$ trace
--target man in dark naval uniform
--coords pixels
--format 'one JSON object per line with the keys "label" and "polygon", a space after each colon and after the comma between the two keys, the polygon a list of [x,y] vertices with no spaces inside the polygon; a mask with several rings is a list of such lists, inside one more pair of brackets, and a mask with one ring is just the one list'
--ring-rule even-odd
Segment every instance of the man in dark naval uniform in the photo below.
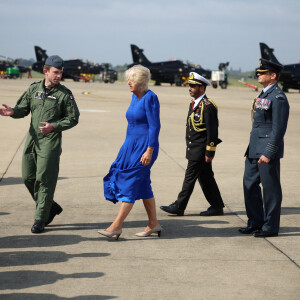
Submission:
{"label": "man in dark naval uniform", "polygon": [[164,211],[171,214],[183,215],[191,195],[193,191],[196,180],[198,179],[203,192],[210,206],[207,210],[200,213],[200,216],[211,216],[224,215],[223,210],[224,204],[217,185],[212,168],[212,161],[215,155],[216,147],[221,141],[218,137],[218,126],[217,107],[213,101],[207,98],[205,93],[206,87],[210,85],[209,81],[195,72],[191,72],[188,82],[190,95],[194,98],[190,105],[187,119],[186,132],[186,156],[188,163],[182,188],[177,200],[168,206],[159,207]]}
{"label": "man in dark naval uniform", "polygon": [[[248,220],[247,227],[240,228],[239,232],[243,234],[250,234],[254,233],[254,237],[268,237],[277,236],[279,231],[281,203],[282,201],[282,193],[280,181],[280,160],[283,156],[284,148],[284,143],[283,139],[287,126],[289,114],[289,105],[286,96],[280,88],[277,83],[282,66],[267,60],[261,58],[260,66],[256,71],[258,77],[258,81],[264,87],[260,95],[254,99],[252,111],[253,115],[253,122],[249,145],[246,152],[245,169],[243,181],[245,204]],[[263,190],[263,196],[261,192],[260,183],[262,184]]]}

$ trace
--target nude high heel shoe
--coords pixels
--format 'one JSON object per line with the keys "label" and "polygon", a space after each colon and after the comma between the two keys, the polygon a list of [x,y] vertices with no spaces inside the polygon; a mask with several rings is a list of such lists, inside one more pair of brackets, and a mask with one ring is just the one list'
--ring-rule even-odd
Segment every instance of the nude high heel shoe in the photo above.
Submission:
{"label": "nude high heel shoe", "polygon": [[158,233],[158,237],[162,236],[161,235],[161,232],[162,228],[159,224],[157,225],[153,228],[147,231],[140,232],[135,234],[137,236],[141,237],[145,237],[149,236],[153,233],[157,232]]}
{"label": "nude high heel shoe", "polygon": [[99,230],[98,233],[105,236],[110,238],[114,236],[116,236],[116,239],[117,241],[122,232],[122,229],[112,232],[108,232],[104,230]]}

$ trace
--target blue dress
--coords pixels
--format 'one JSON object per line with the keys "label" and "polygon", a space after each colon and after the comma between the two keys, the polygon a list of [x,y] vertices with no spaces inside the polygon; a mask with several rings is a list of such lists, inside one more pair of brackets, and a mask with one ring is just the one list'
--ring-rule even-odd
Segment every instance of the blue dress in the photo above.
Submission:
{"label": "blue dress", "polygon": [[[106,199],[114,203],[121,201],[134,203],[137,199],[148,199],[153,197],[150,176],[150,170],[158,155],[159,145],[158,139],[160,128],[160,117],[159,119],[160,108],[158,99],[155,93],[149,90],[139,100],[135,94],[133,94],[131,103],[126,113],[126,117],[128,122],[127,132],[125,141],[120,150],[116,159],[111,166],[109,173],[103,178],[104,186],[104,195]],[[142,156],[146,151],[148,146],[155,147],[150,164],[144,167],[140,161]]]}

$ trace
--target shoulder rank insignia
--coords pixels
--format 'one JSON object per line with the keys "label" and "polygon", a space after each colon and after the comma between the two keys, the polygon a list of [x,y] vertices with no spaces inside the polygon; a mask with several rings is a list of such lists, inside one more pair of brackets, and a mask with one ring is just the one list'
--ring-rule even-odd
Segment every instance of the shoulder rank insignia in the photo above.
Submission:
{"label": "shoulder rank insignia", "polygon": [[218,108],[215,102],[209,98],[207,100],[206,98],[207,104],[205,105],[211,105],[212,104],[218,111]]}
{"label": "shoulder rank insignia", "polygon": [[207,99],[205,99],[203,100],[205,105],[207,106],[213,104]]}

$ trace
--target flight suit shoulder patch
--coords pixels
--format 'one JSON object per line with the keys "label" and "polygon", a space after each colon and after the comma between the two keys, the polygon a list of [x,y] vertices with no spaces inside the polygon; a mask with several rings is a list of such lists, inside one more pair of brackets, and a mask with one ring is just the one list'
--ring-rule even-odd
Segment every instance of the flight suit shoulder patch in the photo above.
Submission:
{"label": "flight suit shoulder patch", "polygon": [[73,97],[72,91],[68,89],[68,88],[63,85],[62,86],[62,87],[64,91],[68,96],[69,99],[74,100],[75,100],[74,95]]}
{"label": "flight suit shoulder patch", "polygon": [[68,95],[70,99],[74,101],[75,99],[71,91],[72,90],[67,89]]}

